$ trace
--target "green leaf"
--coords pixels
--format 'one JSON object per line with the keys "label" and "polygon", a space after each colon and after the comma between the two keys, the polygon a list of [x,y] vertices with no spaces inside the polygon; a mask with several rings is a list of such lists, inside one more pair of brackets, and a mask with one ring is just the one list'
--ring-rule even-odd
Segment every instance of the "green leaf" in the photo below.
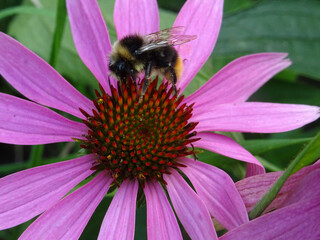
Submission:
{"label": "green leaf", "polygon": [[224,18],[219,38],[214,53],[215,59],[224,63],[242,55],[259,52],[288,52],[293,64],[290,69],[300,74],[316,78],[320,80],[319,62],[320,56],[320,6],[319,1],[313,0],[303,1],[305,0],[283,0],[281,1],[264,1],[249,9]]}
{"label": "green leaf", "polygon": [[48,17],[52,17],[54,16],[54,12],[50,10],[28,6],[15,6],[17,7],[12,7],[0,10],[0,19],[3,18],[17,14],[25,14],[36,15],[40,15]]}
{"label": "green leaf", "polygon": [[273,151],[277,149],[287,147],[292,145],[301,144],[307,143],[311,139],[309,138],[303,138],[301,139],[262,139],[250,140],[246,140],[240,143],[241,145],[251,153],[255,155],[265,154],[266,153],[270,151]]}
{"label": "green leaf", "polygon": [[49,62],[51,66],[56,67],[57,62],[61,44],[63,33],[65,28],[66,14],[67,16],[66,4],[65,0],[58,0],[58,3],[56,17],[56,21],[54,33]]}

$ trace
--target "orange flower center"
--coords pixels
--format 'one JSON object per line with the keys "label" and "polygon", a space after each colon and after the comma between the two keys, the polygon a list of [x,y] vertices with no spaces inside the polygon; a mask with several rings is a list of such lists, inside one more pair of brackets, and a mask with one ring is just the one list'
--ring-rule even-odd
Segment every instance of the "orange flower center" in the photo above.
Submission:
{"label": "orange flower center", "polygon": [[196,135],[194,129],[197,123],[189,122],[188,121],[192,114],[192,105],[181,104],[184,96],[171,96],[172,88],[167,91],[168,83],[163,83],[157,88],[157,77],[149,86],[143,98],[139,100],[142,84],[137,86],[129,79],[126,84],[118,82],[117,88],[111,86],[112,95],[109,95],[101,88],[102,95],[96,90],[97,99],[93,101],[97,109],[93,109],[93,116],[81,110],[81,111],[87,119],[82,121],[88,126],[88,134],[85,136],[86,140],[82,140],[81,146],[91,152],[97,155],[97,159],[93,169],[108,169],[115,181],[121,183],[124,179],[131,178],[138,179],[143,183],[146,179],[151,178],[163,182],[163,174],[171,172],[168,169],[179,165],[176,161],[178,157],[194,154],[194,150],[186,147],[198,139],[192,137]]}

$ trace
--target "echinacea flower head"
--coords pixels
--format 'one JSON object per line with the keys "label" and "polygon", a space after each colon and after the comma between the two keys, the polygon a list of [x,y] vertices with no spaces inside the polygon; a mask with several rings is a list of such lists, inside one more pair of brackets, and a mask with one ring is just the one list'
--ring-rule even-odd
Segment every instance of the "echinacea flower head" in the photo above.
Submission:
{"label": "echinacea flower head", "polygon": [[[210,150],[247,163],[247,176],[264,173],[264,168],[252,155],[232,139],[212,131],[226,131],[267,133],[288,131],[302,126],[319,118],[319,108],[314,106],[251,102],[245,102],[255,91],[274,75],[291,64],[284,53],[263,53],[246,56],[231,62],[194,93],[187,97],[183,97],[183,91],[209,57],[215,45],[222,19],[223,0],[188,0],[177,16],[174,26],[185,26],[185,35],[197,35],[197,39],[176,48],[184,62],[184,71],[177,85],[179,95],[173,96],[171,85],[163,81],[158,88],[157,79],[153,81],[140,102],[141,87],[128,80],[126,84],[118,82],[111,76],[109,82],[108,57],[112,48],[107,29],[96,0],[67,0],[67,6],[74,42],[81,59],[91,71],[100,84],[100,91],[96,91],[96,98],[91,101],[81,94],[43,60],[7,35],[0,33],[0,73],[9,83],[31,101],[0,93],[1,126],[0,142],[26,145],[76,141],[87,151],[87,155],[68,161],[33,168],[4,177],[0,181],[0,230],[13,227],[41,214],[22,235],[19,239],[78,239],[94,211],[112,185],[119,186],[102,223],[98,239],[134,239],[136,201],[139,187],[144,191],[147,209],[148,239],[182,239],[175,213],[191,239],[217,239],[211,218],[215,217],[228,231],[249,221],[245,206],[231,178],[222,170],[196,160],[194,147]],[[148,0],[117,0],[114,9],[114,20],[118,38],[134,33],[145,34],[159,31],[159,22],[157,2]],[[79,121],[70,120],[43,106],[57,109],[77,117]],[[70,190],[89,176],[93,179],[69,195]],[[195,190],[188,184],[185,178],[189,179]]]}
{"label": "echinacea flower head", "polygon": [[192,107],[185,104],[179,104],[183,101],[183,96],[178,97],[171,97],[172,89],[167,90],[168,84],[162,83],[157,90],[157,80],[154,80],[149,87],[140,101],[141,88],[137,89],[137,86],[129,78],[126,83],[118,83],[118,89],[111,86],[112,95],[108,95],[101,87],[102,94],[96,91],[97,99],[93,101],[96,108],[91,115],[81,110],[87,119],[82,121],[87,125],[89,129],[85,140],[78,140],[83,144],[79,145],[98,156],[95,164],[92,169],[105,169],[109,170],[115,182],[121,182],[126,179],[138,179],[142,186],[146,180],[153,179],[166,184],[163,178],[163,174],[168,173],[170,168],[179,166],[178,158],[195,153],[186,146],[200,139],[192,138],[197,134],[193,130],[197,124],[188,121],[192,114]]}

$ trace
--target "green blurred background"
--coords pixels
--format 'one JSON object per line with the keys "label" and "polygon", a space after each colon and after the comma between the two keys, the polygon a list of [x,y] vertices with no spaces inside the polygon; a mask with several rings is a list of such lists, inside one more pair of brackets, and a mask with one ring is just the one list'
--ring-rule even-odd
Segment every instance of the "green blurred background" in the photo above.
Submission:
{"label": "green blurred background", "polygon": [[[196,90],[216,72],[232,60],[243,55],[260,52],[288,52],[293,64],[289,68],[277,75],[252,96],[249,100],[270,102],[320,105],[320,1],[312,0],[284,0],[278,1],[226,0],[224,7],[224,17],[218,41],[210,58],[186,90],[187,95]],[[49,62],[55,24],[57,0],[0,0],[0,30],[9,34]],[[276,171],[283,170],[305,144],[320,131],[320,120],[297,130],[279,134],[244,134],[234,133],[228,134],[262,161],[268,171]],[[0,172],[0,177],[31,167],[73,158],[79,150],[78,144],[70,143],[60,143],[35,147],[0,144],[1,157]],[[73,43],[69,24],[67,20],[56,67],[58,71],[80,91],[88,97],[93,97],[93,91],[97,86],[97,82],[78,56]],[[245,165],[235,160],[204,151],[198,155],[200,160],[210,163],[223,169],[229,173],[235,181],[244,177]],[[179,10],[185,1],[181,0],[159,0],[161,29],[166,28],[172,25]],[[111,198],[108,197],[101,203],[85,230],[81,239],[96,239],[103,218]],[[99,4],[107,24],[113,42],[116,38],[113,22],[113,0],[100,0]],[[136,239],[146,239],[146,218],[145,207],[138,208],[136,223]],[[0,231],[0,239],[17,239],[22,232],[30,223],[26,223],[5,231]],[[19,93],[0,77],[0,91],[21,97]]]}

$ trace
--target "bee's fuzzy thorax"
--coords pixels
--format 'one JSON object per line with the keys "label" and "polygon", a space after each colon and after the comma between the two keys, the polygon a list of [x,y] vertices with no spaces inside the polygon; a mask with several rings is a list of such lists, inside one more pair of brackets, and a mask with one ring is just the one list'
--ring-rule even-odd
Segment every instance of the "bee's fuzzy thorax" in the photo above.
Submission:
{"label": "bee's fuzzy thorax", "polygon": [[127,47],[122,44],[121,43],[120,41],[116,41],[113,45],[112,51],[110,55],[110,62],[112,63],[116,62],[119,58],[122,58],[127,59],[133,61],[134,59],[134,58],[130,53]]}
{"label": "bee's fuzzy thorax", "polygon": [[116,44],[114,49],[115,53],[122,57],[122,58],[132,61],[136,60],[135,59],[130,52],[128,48],[119,42],[120,43]]}

